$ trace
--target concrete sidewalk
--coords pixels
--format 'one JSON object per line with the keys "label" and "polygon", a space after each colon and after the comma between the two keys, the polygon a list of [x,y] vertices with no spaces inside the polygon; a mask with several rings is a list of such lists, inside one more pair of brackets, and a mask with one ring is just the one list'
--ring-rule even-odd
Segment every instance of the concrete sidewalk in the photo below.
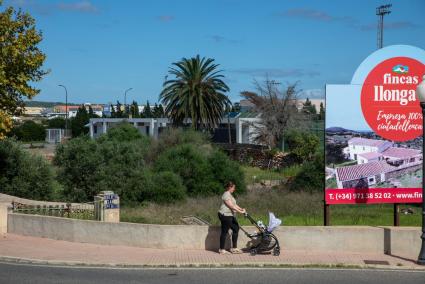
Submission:
{"label": "concrete sidewalk", "polygon": [[[286,251],[283,245],[281,256],[274,256],[269,254],[252,256],[248,253],[236,255],[220,255],[216,252],[201,250],[164,249],[151,249],[121,246],[111,246],[53,240],[44,238],[29,237],[12,234],[7,234],[0,238],[0,261],[21,262],[43,264],[66,265],[142,267],[210,267],[245,266],[300,267],[304,266],[370,268],[413,269],[425,270],[424,266],[417,265],[414,260],[382,254],[332,253],[313,251]],[[373,262],[381,264],[368,264],[368,260]]]}

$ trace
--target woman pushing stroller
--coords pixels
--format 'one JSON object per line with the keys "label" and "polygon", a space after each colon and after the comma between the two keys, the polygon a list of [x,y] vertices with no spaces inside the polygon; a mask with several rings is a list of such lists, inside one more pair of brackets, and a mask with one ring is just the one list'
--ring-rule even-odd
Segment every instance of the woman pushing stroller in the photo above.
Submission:
{"label": "woman pushing stroller", "polygon": [[[265,226],[261,220],[256,221],[247,213],[245,209],[238,206],[235,199],[232,195],[236,188],[234,182],[228,182],[226,185],[226,190],[222,196],[222,203],[218,215],[221,222],[220,246],[219,253],[222,254],[228,254],[229,252],[224,249],[226,237],[230,228],[232,231],[232,244],[230,252],[234,254],[243,252],[237,248],[238,233],[240,228],[245,232],[246,236],[254,241],[249,250],[252,256],[258,253],[271,252],[276,256],[280,256],[280,247],[279,242],[275,235],[271,232],[280,225],[282,221],[275,216],[272,212],[269,212],[269,225]],[[236,212],[243,214],[257,229],[256,233],[250,234],[240,227],[236,219]]]}
{"label": "woman pushing stroller", "polygon": [[245,209],[238,206],[235,199],[232,194],[236,189],[236,185],[232,182],[228,182],[225,187],[226,190],[222,196],[222,203],[218,212],[218,216],[221,222],[220,248],[219,251],[220,254],[228,254],[229,252],[224,249],[225,245],[225,241],[230,228],[232,231],[232,243],[230,252],[234,254],[241,253],[243,252],[237,248],[237,244],[239,228],[239,225],[235,217],[237,212],[243,214],[247,213]]}

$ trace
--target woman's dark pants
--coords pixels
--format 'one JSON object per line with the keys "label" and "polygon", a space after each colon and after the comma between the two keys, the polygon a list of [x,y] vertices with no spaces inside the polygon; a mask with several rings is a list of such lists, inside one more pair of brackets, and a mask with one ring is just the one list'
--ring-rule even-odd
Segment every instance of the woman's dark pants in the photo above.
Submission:
{"label": "woman's dark pants", "polygon": [[225,216],[218,212],[218,216],[221,222],[221,226],[220,245],[220,249],[224,249],[225,243],[225,242],[229,229],[232,229],[232,246],[233,248],[237,248],[237,242],[239,229],[239,225],[235,217],[233,216]]}

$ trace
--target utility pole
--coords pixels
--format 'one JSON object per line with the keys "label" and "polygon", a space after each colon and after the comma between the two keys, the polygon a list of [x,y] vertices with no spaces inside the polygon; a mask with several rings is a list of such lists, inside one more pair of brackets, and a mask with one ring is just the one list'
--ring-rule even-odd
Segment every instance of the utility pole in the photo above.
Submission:
{"label": "utility pole", "polygon": [[390,9],[392,6],[392,4],[386,4],[388,5],[383,5],[376,8],[376,14],[378,17],[378,22],[377,41],[377,48],[380,49],[383,47],[383,41],[384,21],[384,16],[391,13]]}
{"label": "utility pole", "polygon": [[66,115],[65,124],[65,136],[69,135],[68,134],[68,101],[67,88],[63,85],[57,85],[64,88],[65,90],[66,100],[65,111]]}

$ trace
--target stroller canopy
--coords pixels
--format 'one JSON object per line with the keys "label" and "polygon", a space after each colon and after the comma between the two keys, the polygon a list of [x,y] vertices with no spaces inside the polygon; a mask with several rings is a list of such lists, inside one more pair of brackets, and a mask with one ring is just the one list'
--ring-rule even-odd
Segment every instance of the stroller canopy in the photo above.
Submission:
{"label": "stroller canopy", "polygon": [[269,224],[267,230],[270,233],[277,227],[280,225],[281,225],[282,221],[279,219],[275,217],[274,213],[270,212],[269,213]]}

